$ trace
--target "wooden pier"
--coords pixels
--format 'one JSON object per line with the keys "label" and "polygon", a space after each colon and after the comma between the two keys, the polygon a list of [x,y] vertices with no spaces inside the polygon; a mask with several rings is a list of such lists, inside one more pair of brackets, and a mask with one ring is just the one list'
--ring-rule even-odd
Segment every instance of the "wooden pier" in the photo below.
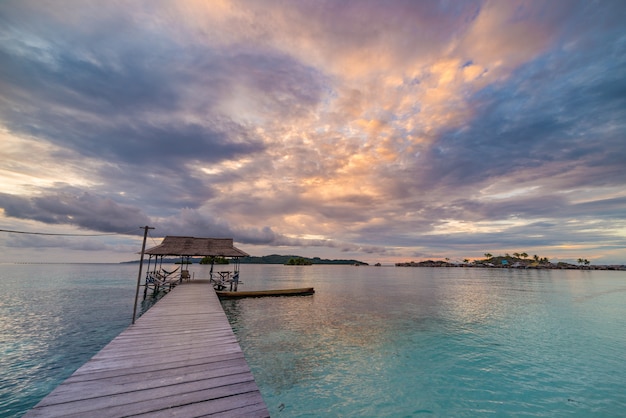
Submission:
{"label": "wooden pier", "polygon": [[159,301],[142,316],[27,413],[24,417],[72,417],[76,416],[105,417],[139,416],[162,417],[178,416],[182,417],[221,416],[269,417],[269,413],[226,316],[212,287],[205,281],[198,280],[179,285]]}

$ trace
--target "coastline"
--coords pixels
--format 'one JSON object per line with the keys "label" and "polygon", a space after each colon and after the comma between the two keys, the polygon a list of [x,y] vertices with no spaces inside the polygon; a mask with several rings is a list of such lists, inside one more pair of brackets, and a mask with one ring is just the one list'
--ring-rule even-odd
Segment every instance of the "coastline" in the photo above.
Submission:
{"label": "coastline", "polygon": [[499,263],[471,262],[473,263],[455,263],[453,262],[428,260],[420,262],[405,262],[395,263],[395,267],[441,267],[452,268],[456,267],[473,268],[485,268],[508,269],[546,269],[569,270],[603,270],[626,271],[626,265],[587,265],[581,266],[568,263],[560,262],[556,264],[550,263],[544,263],[538,264],[529,262]]}

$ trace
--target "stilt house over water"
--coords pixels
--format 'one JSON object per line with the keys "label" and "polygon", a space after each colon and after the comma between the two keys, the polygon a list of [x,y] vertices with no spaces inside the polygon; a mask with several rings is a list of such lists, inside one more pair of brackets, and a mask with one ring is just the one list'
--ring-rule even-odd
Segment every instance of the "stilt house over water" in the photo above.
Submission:
{"label": "stilt house over water", "polygon": [[[218,288],[223,288],[228,284],[232,285],[234,280],[235,289],[239,276],[239,266],[238,259],[250,255],[235,247],[232,238],[201,238],[181,236],[166,236],[160,244],[145,251],[149,257],[144,296],[149,288],[157,291],[167,286],[171,287],[175,284],[191,278],[188,268],[191,257],[212,257],[210,276],[211,283]],[[234,270],[232,271],[214,273],[213,268],[215,257],[231,258],[234,262]],[[178,269],[171,272],[162,268],[163,257],[180,257],[182,268],[179,275],[174,275]]]}

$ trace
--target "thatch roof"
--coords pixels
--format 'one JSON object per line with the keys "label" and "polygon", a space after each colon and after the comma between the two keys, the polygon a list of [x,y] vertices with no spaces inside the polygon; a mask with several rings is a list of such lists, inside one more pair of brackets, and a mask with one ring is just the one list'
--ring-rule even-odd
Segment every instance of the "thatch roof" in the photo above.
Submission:
{"label": "thatch roof", "polygon": [[146,250],[145,253],[150,255],[173,256],[209,256],[232,257],[244,257],[250,255],[233,246],[233,239],[227,238],[202,238],[175,236],[166,236],[163,240],[161,244]]}

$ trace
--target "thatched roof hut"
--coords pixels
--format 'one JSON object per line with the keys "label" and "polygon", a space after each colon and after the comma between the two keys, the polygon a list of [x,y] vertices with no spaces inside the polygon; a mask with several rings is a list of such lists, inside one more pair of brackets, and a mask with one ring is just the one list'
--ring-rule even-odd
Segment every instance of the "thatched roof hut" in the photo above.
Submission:
{"label": "thatched roof hut", "polygon": [[233,239],[229,238],[202,238],[178,236],[166,236],[160,244],[145,251],[145,254],[152,256],[172,256],[191,257],[198,256],[202,257],[206,256],[225,257],[244,257],[250,255],[233,246]]}

